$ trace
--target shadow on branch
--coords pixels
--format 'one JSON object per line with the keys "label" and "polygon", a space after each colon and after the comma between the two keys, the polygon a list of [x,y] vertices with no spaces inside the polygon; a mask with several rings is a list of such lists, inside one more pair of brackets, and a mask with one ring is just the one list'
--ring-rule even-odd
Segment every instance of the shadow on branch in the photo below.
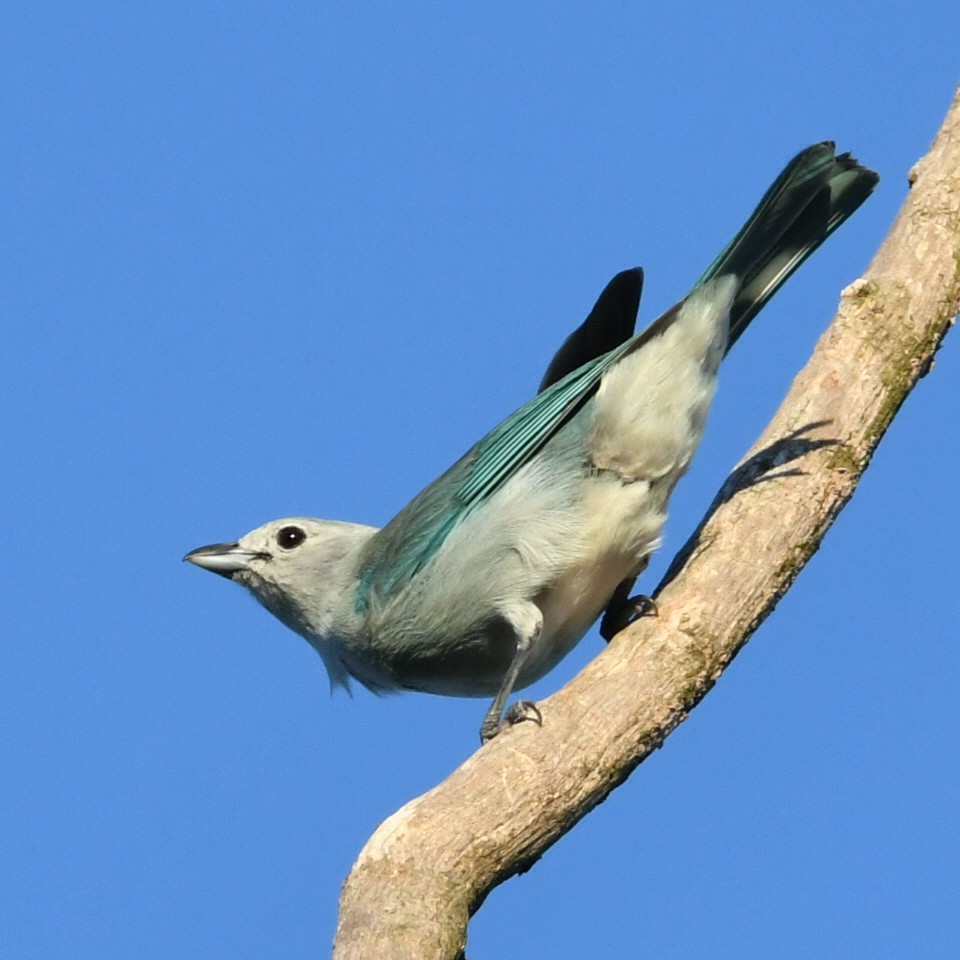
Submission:
{"label": "shadow on branch", "polygon": [[654,594],[658,595],[679,573],[689,558],[699,547],[702,533],[717,509],[739,493],[756,485],[787,477],[804,475],[805,471],[798,467],[782,468],[812,452],[825,447],[838,446],[841,441],[835,438],[810,438],[805,435],[829,424],[826,419],[807,424],[762,449],[742,463],[730,474],[707,511],[706,515],[683,547],[674,558]]}

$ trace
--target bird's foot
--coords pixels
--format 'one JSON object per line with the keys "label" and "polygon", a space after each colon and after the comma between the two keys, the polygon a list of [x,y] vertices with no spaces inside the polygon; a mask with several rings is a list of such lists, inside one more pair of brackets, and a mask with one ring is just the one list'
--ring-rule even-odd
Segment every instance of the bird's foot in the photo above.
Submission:
{"label": "bird's foot", "polygon": [[487,717],[482,724],[480,734],[482,743],[486,743],[508,727],[527,721],[535,722],[538,726],[542,726],[542,715],[535,702],[527,700],[520,700],[513,703],[506,711],[502,717]]}
{"label": "bird's foot", "polygon": [[643,616],[658,616],[658,608],[656,602],[650,597],[642,594],[630,597],[619,603],[611,602],[604,615],[600,627],[600,635],[609,642],[619,632]]}

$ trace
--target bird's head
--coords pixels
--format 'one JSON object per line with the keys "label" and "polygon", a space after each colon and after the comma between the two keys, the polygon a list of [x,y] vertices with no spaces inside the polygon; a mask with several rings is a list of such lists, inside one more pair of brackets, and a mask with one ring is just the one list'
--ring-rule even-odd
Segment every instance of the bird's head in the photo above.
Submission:
{"label": "bird's head", "polygon": [[236,542],[218,543],[196,548],[185,555],[183,559],[243,585],[269,610],[290,628],[313,640],[335,630],[338,610],[351,600],[360,552],[377,528],[358,524],[294,517],[269,522],[247,533]]}

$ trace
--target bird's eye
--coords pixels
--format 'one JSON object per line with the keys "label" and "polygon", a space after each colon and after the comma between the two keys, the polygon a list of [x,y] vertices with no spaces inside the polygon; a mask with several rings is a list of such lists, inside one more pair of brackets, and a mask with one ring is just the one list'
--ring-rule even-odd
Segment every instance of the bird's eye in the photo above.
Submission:
{"label": "bird's eye", "polygon": [[306,538],[306,532],[300,527],[291,525],[281,528],[278,532],[276,538],[277,544],[282,548],[288,550],[292,549],[303,543]]}

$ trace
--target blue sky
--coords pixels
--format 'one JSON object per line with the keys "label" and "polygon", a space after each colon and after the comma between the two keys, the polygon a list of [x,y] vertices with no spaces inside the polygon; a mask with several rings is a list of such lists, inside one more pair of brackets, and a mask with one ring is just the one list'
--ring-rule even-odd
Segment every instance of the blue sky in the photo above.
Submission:
{"label": "blue sky", "polygon": [[[324,956],[333,935],[340,884],[365,839],[388,813],[442,779],[472,751],[485,703],[424,697],[330,696],[320,658],[233,585],[179,562],[187,550],[291,513],[381,523],[534,389],[550,356],[615,271],[640,263],[647,271],[642,323],[676,300],[733,233],[786,160],[806,144],[831,137],[883,175],[876,196],[792,279],[729,357],[704,446],[674,500],[665,545],[643,583],[650,589],[781,398],[833,313],[840,289],[862,272],[905,196],[907,168],[926,151],[958,82],[958,13],[947,4],[662,4],[313,4],[34,3],[6,13],[0,52],[0,224],[4,328],[0,500],[5,505],[0,698],[0,956],[14,958],[290,958]],[[531,870],[493,893],[470,928],[470,957],[954,957],[960,930],[957,584],[960,359],[952,336],[886,436],[861,487],[798,582],[700,707],[655,756]],[[532,695],[554,691],[602,647],[594,632]]]}

